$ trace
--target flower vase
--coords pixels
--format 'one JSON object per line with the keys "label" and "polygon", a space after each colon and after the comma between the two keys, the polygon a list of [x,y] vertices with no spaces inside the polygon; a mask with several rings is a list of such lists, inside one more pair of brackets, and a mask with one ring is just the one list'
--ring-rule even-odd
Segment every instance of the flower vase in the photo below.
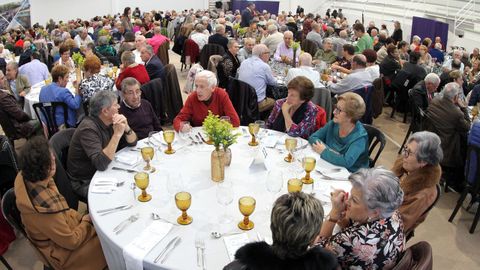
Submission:
{"label": "flower vase", "polygon": [[211,154],[211,177],[214,182],[221,182],[224,180],[225,174],[225,153],[224,151],[219,149],[220,148],[216,148]]}
{"label": "flower vase", "polygon": [[224,156],[225,162],[224,160],[225,166],[230,166],[232,159],[232,153],[231,149],[227,147],[227,148],[224,149]]}
{"label": "flower vase", "polygon": [[80,82],[82,79],[82,72],[80,67],[78,67],[75,69],[76,77],[76,81]]}

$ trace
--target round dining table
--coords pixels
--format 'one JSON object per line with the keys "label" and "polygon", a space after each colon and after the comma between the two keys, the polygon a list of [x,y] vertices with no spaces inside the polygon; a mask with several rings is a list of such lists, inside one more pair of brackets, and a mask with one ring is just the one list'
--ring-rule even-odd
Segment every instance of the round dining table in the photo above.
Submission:
{"label": "round dining table", "polygon": [[[174,224],[166,235],[147,252],[139,256],[144,269],[221,269],[232,260],[232,252],[228,253],[224,239],[226,237],[215,238],[211,236],[211,232],[228,233],[244,233],[238,227],[238,223],[243,220],[243,216],[239,211],[238,201],[241,196],[252,196],[256,201],[255,209],[250,218],[255,224],[253,229],[245,232],[249,241],[265,241],[271,244],[270,213],[274,200],[287,192],[287,181],[291,178],[299,178],[305,175],[300,159],[309,156],[317,158],[316,169],[310,173],[315,184],[303,185],[303,192],[311,193],[321,201],[326,215],[331,208],[329,193],[334,189],[350,190],[351,186],[348,180],[349,172],[322,159],[312,149],[306,140],[297,137],[297,149],[293,152],[294,162],[290,163],[285,162],[284,158],[287,154],[284,143],[287,134],[261,128],[259,135],[259,145],[254,147],[247,145],[251,138],[246,127],[236,129],[240,134],[236,143],[230,146],[232,153],[232,162],[225,170],[225,181],[232,182],[233,200],[228,206],[217,203],[217,193],[221,192],[218,183],[211,180],[211,156],[214,146],[204,143],[201,137],[206,138],[201,128],[197,127],[187,134],[176,134],[173,149],[177,151],[169,156],[163,152],[166,148],[160,132],[137,143],[136,147],[127,147],[116,153],[116,157],[105,171],[97,171],[90,184],[88,199],[89,212],[100,240],[109,268],[117,270],[133,268],[126,266],[125,251],[126,247],[154,222],[152,213],[167,223]],[[153,198],[147,202],[141,202],[137,199],[141,192],[138,188],[134,188],[134,176],[138,171],[142,171],[145,165],[139,149],[149,145],[155,148],[154,157],[150,163],[155,168],[155,172],[149,171],[149,185],[146,190]],[[194,220],[190,225],[178,225],[176,220],[182,213],[175,206],[174,193],[187,190],[192,196],[191,205],[187,212]],[[281,172],[283,185],[281,191],[274,194],[267,191],[266,184],[268,171]],[[176,236],[182,239],[164,261],[155,263],[155,259]],[[110,179],[121,183],[109,192],[95,192],[95,184]],[[205,249],[205,266],[197,264],[197,253],[196,242],[199,238],[203,240]],[[115,227],[130,217],[136,215],[139,219],[130,223],[119,233],[114,232]],[[126,209],[103,216],[97,211],[127,205]],[[226,223],[223,217],[226,212],[233,221]],[[325,177],[320,172],[324,174],[331,173]]]}

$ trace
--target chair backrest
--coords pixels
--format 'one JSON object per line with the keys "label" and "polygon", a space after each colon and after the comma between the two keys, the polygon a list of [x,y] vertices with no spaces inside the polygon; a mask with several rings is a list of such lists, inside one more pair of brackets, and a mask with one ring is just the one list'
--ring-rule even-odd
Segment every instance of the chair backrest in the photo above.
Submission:
{"label": "chair backrest", "polygon": [[210,58],[211,55],[224,55],[225,51],[223,47],[217,44],[206,44],[202,49],[200,52],[200,63],[203,68],[206,69],[208,68],[208,62]]}
{"label": "chair backrest", "polygon": [[[368,151],[370,158],[369,157],[370,164],[369,164],[371,168],[375,166],[375,164],[384,148],[386,143],[386,139],[384,134],[378,129],[372,126],[367,124],[363,124],[363,125],[367,132],[369,140],[369,146]],[[373,159],[371,156],[372,154],[377,145],[379,145],[378,149]]]}
{"label": "chair backrest", "polygon": [[50,138],[50,144],[52,147],[55,153],[60,160],[64,168],[66,168],[66,163],[70,142],[76,129],[74,128],[67,128],[69,129],[62,130],[57,133]]}
{"label": "chair backrest", "polygon": [[230,77],[229,83],[229,87],[227,88],[227,92],[238,115],[239,116],[241,125],[247,125],[259,119],[259,114],[257,98],[256,91],[252,86],[247,83],[232,77]]}
{"label": "chair backrest", "polygon": [[465,177],[468,185],[470,185],[474,189],[473,194],[477,194],[480,190],[480,147],[475,145],[469,144],[467,150],[467,159],[465,165],[466,163]]}
{"label": "chair backrest", "polygon": [[433,267],[433,263],[432,250],[431,246],[428,242],[422,241],[413,245],[406,250],[402,255],[402,256],[393,269],[394,270],[431,270]]}
{"label": "chair backrest", "polygon": [[378,78],[373,81],[374,92],[372,94],[372,114],[373,118],[377,118],[381,114],[383,110],[384,97],[384,93],[383,80],[380,78]]}
{"label": "chair backrest", "polygon": [[165,65],[169,64],[169,56],[168,52],[170,47],[170,42],[166,41],[159,46],[159,47],[157,51],[157,55],[161,61],[163,65]]}
{"label": "chair backrest", "polygon": [[373,85],[368,85],[352,91],[353,92],[358,94],[362,97],[364,101],[366,106],[366,110],[364,116],[359,121],[365,124],[372,124],[373,120],[372,111],[372,94],[374,90],[374,89]]}
{"label": "chair backrest", "polygon": [[207,69],[211,71],[216,74],[217,74],[217,66],[219,63],[223,58],[223,56],[219,55],[211,55],[209,59],[208,67]]}
{"label": "chair backrest", "polygon": [[315,88],[314,90],[314,94],[311,100],[314,104],[318,105],[324,109],[326,113],[326,122],[330,121],[333,109],[332,108],[332,99],[330,91],[326,88]]}
{"label": "chair backrest", "polygon": [[177,115],[183,107],[183,103],[181,91],[177,74],[175,66],[173,64],[169,64],[164,67],[165,77],[164,85],[165,87],[165,97],[167,101],[166,113],[167,121],[169,122],[173,122],[173,120]]}
{"label": "chair backrest", "polygon": [[[197,62],[197,59],[200,53],[200,50],[198,44],[196,43],[191,39],[186,39],[184,45],[181,58],[181,63],[188,64]],[[190,63],[187,63],[187,55],[189,58]]]}
{"label": "chair backrest", "polygon": [[16,159],[15,151],[10,143],[9,139],[4,135],[0,135],[0,194],[3,194],[7,190],[13,187],[14,181],[19,170],[18,165]]}
{"label": "chair backrest", "polygon": [[150,81],[140,87],[142,94],[142,98],[150,102],[157,116],[161,122],[165,122],[167,119],[166,113],[168,105],[168,100],[164,97],[166,96],[165,91],[164,81],[160,78],[150,80]]}
{"label": "chair backrest", "polygon": [[[33,104],[33,108],[38,119],[41,119],[44,124],[46,124],[47,129],[48,133],[48,138],[51,138],[55,133],[59,131],[59,125],[63,124],[68,128],[69,126],[67,121],[68,119],[68,109],[67,105],[63,102],[46,102],[44,103],[37,103]],[[63,123],[57,123],[56,118],[56,112],[61,108],[63,111]]]}
{"label": "chair backrest", "polygon": [[311,40],[308,40],[306,39],[301,42],[301,49],[304,51],[309,53],[313,57],[318,49],[318,47],[317,43]]}

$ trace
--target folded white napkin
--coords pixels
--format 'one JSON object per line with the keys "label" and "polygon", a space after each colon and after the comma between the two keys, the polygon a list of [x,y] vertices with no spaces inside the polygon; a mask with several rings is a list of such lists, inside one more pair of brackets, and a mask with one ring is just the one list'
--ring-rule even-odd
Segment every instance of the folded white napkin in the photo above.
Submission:
{"label": "folded white napkin", "polygon": [[274,148],[278,141],[278,136],[272,135],[270,135],[262,139],[262,142],[264,146],[270,148]]}
{"label": "folded white napkin", "polygon": [[104,194],[109,194],[116,190],[116,187],[108,185],[104,186],[95,186],[95,185],[90,187],[90,191],[91,193]]}
{"label": "folded white napkin", "polygon": [[90,188],[90,192],[94,193],[105,194],[109,194],[116,190],[117,188],[116,184],[120,181],[119,180],[115,178],[109,177],[98,177],[100,178],[96,178],[92,181],[94,181],[93,185]]}
{"label": "folded white napkin", "polygon": [[240,233],[242,234],[237,234],[229,236],[224,237],[224,242],[230,259],[232,262],[235,258],[235,254],[237,250],[246,244],[250,242],[247,233]]}
{"label": "folded white napkin", "polygon": [[123,249],[123,255],[125,262],[127,270],[143,270],[143,260],[146,255],[168,234],[172,227],[172,224],[163,222],[158,220],[154,220],[148,227],[144,229],[142,233],[138,236]]}
{"label": "folded white napkin", "polygon": [[138,163],[139,155],[139,153],[138,152],[130,151],[125,151],[116,155],[115,158],[116,161],[130,166],[133,166]]}

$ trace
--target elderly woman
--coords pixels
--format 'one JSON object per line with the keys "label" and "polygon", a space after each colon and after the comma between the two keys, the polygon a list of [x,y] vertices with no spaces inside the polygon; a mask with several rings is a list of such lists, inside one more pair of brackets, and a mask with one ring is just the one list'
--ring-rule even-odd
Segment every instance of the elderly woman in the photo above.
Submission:
{"label": "elderly woman", "polygon": [[182,125],[182,122],[189,121],[192,126],[201,126],[209,111],[216,115],[223,116],[229,116],[232,124],[234,127],[238,127],[240,123],[238,115],[230,100],[228,95],[224,89],[217,87],[217,79],[214,73],[208,70],[204,70],[196,74],[195,81],[195,90],[188,97],[183,107],[173,121],[173,126],[177,131],[190,129],[190,125]]}
{"label": "elderly woman", "polygon": [[135,54],[131,51],[126,51],[122,53],[121,60],[122,64],[120,67],[120,73],[115,83],[117,89],[121,89],[121,83],[125,77],[132,77],[138,80],[142,85],[150,81],[150,78],[146,69],[144,65],[135,62]]}
{"label": "elderly woman", "polygon": [[219,79],[219,87],[226,89],[228,85],[229,81],[229,77],[233,77],[236,78],[237,74],[237,70],[240,66],[240,62],[237,56],[240,47],[237,41],[233,39],[228,41],[227,47],[228,49],[223,56],[223,59],[218,63],[217,68],[217,76]]}
{"label": "elderly woman", "polygon": [[113,90],[114,81],[110,78],[106,76],[99,74],[101,68],[101,64],[100,60],[97,56],[93,55],[93,56],[86,57],[84,64],[84,79],[80,82],[79,86],[79,90],[81,91],[83,99],[83,103],[89,102],[90,98],[97,92],[107,90]]}
{"label": "elderly woman", "polygon": [[97,42],[97,46],[95,47],[95,51],[103,56],[116,56],[116,51],[112,46],[107,43],[109,43],[108,38],[107,36],[99,36]]}
{"label": "elderly woman", "polygon": [[[320,236],[320,245],[336,254],[338,261],[343,269],[392,269],[404,248],[404,240],[403,223],[398,210],[402,202],[404,193],[400,187],[398,179],[392,172],[381,168],[373,168],[371,169],[362,169],[350,175],[349,180],[352,185],[351,194],[342,190],[335,190],[331,195],[332,208],[321,229]],[[340,221],[339,225],[344,228],[334,236],[332,233],[335,226]]]}
{"label": "elderly woman", "polygon": [[72,58],[71,57],[70,48],[69,46],[64,44],[65,45],[60,46],[59,52],[60,56],[59,60],[56,63],[55,61],[55,65],[63,65],[67,67],[70,71],[71,72],[75,70],[75,65]]}
{"label": "elderly woman", "polygon": [[28,140],[21,153],[22,170],[15,179],[14,190],[16,197],[16,203],[21,215],[22,222],[29,237],[40,252],[55,269],[86,269],[102,269],[106,267],[106,263],[100,243],[89,215],[82,215],[74,209],[70,209],[65,199],[59,192],[53,178],[56,172],[56,165],[55,156],[50,148],[46,139],[41,135]]}
{"label": "elderly woman", "polygon": [[418,64],[425,68],[426,68],[429,66],[430,66],[432,60],[432,56],[430,55],[428,51],[428,47],[424,45],[420,45],[419,54],[420,52],[420,58]]}
{"label": "elderly woman", "polygon": [[299,192],[282,195],[276,200],[271,213],[271,227],[273,243],[271,246],[264,242],[256,242],[247,244],[238,250],[235,255],[235,261],[227,265],[223,270],[235,270],[246,269],[265,270],[274,269],[281,270],[286,269],[291,270],[316,269],[320,270],[327,269],[337,269],[338,264],[332,255],[319,246],[311,247],[318,234],[323,222],[323,209],[320,202],[311,195]]}
{"label": "elderly woman", "polygon": [[408,140],[402,151],[403,155],[396,160],[392,169],[393,173],[400,178],[400,185],[404,193],[404,200],[399,210],[403,219],[405,234],[407,235],[415,229],[418,225],[424,221],[428,213],[425,213],[435,200],[438,195],[436,187],[440,180],[442,172],[439,164],[443,157],[440,138],[434,133],[426,131],[413,133]]}
{"label": "elderly woman", "polygon": [[355,172],[360,168],[368,168],[369,164],[368,149],[368,135],[362,124],[358,120],[365,114],[365,104],[361,96],[355,93],[347,92],[339,97],[335,110],[333,112],[334,118],[330,121],[322,128],[309,137],[309,141],[313,148],[313,150],[319,154],[321,158],[333,164],[345,167],[351,172]]}
{"label": "elderly woman", "polygon": [[326,122],[326,115],[325,111],[310,101],[313,96],[314,87],[312,82],[306,76],[297,76],[288,83],[288,96],[283,99],[277,100],[267,122],[267,127],[274,130],[287,133],[291,136],[297,136],[307,139],[316,129],[316,122],[317,114],[321,114],[322,127]]}

